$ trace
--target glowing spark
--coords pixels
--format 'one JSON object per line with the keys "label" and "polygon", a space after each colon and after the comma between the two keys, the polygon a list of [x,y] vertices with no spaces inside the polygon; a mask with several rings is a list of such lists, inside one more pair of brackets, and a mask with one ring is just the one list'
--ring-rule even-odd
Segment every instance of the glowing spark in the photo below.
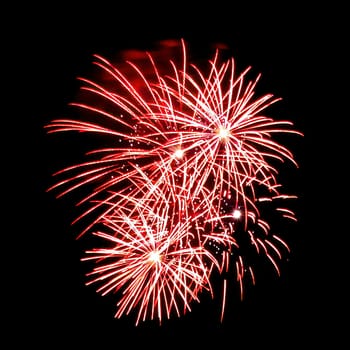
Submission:
{"label": "glowing spark", "polygon": [[240,218],[242,214],[240,210],[236,209],[233,211],[232,217],[233,215],[233,218],[238,219]]}
{"label": "glowing spark", "polygon": [[185,152],[181,149],[177,149],[175,152],[175,157],[179,159],[181,159],[183,157],[184,153]]}
{"label": "glowing spark", "polygon": [[161,256],[159,252],[158,251],[154,251],[150,253],[149,260],[153,263],[160,263],[161,261]]}
{"label": "glowing spark", "polygon": [[217,135],[218,135],[221,141],[227,141],[228,138],[230,134],[229,130],[223,127],[220,127],[217,131]]}

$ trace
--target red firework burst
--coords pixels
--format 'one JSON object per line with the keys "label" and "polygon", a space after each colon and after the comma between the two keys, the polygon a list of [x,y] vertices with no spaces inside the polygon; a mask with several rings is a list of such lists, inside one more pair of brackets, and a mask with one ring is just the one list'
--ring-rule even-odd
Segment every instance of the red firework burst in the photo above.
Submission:
{"label": "red firework burst", "polygon": [[142,200],[127,214],[123,208],[114,208],[110,214],[104,216],[102,220],[103,230],[94,233],[108,243],[114,244],[109,248],[103,248],[87,251],[88,256],[82,260],[98,260],[98,266],[88,275],[97,276],[88,283],[101,283],[98,291],[104,293],[123,291],[117,304],[118,310],[115,316],[119,317],[134,310],[138,310],[136,324],[141,320],[158,318],[161,323],[164,314],[168,319],[173,311],[179,316],[189,310],[191,301],[199,301],[198,294],[203,290],[212,291],[209,279],[211,270],[218,263],[213,255],[203,246],[201,241],[192,233],[196,218],[188,218],[174,222],[173,206],[167,202],[158,205],[155,212]]}
{"label": "red firework burst", "polygon": [[[124,290],[118,305],[117,318],[138,308],[137,324],[140,320],[169,317],[174,310],[178,315],[190,308],[190,302],[197,299],[202,289],[211,291],[210,274],[213,268],[221,272],[233,271],[243,294],[243,280],[247,270],[254,283],[253,267],[246,263],[238,232],[242,230],[257,254],[263,253],[279,273],[277,260],[281,258],[281,249],[289,249],[286,243],[276,235],[270,235],[270,225],[261,217],[260,206],[262,201],[273,202],[278,199],[291,197],[281,195],[277,175],[276,161],[282,162],[286,160],[297,166],[292,153],[272,138],[275,133],[303,134],[293,129],[290,121],[276,121],[264,114],[264,110],[279,99],[270,94],[255,98],[255,89],[260,76],[252,81],[245,81],[249,68],[237,75],[234,60],[221,61],[218,49],[204,70],[188,62],[185,43],[181,40],[181,64],[173,60],[156,62],[155,57],[149,53],[145,54],[148,64],[147,68],[126,60],[127,68],[121,69],[97,54],[94,62],[104,75],[104,83],[81,78],[84,101],[71,104],[89,113],[90,119],[56,119],[46,126],[49,133],[74,131],[108,135],[112,140],[111,147],[96,149],[88,153],[90,160],[61,170],[55,174],[62,177],[48,190],[58,190],[58,197],[85,187],[88,191],[78,204],[89,205],[75,221],[92,216],[79,236],[91,232],[110,244],[111,248],[91,249],[86,259],[95,260],[99,264],[90,274],[96,277],[89,283],[103,283],[98,290],[105,294],[112,291]],[[295,221],[293,210],[277,207],[277,212]],[[226,282],[224,277],[223,309],[225,304]],[[239,220],[234,213],[241,213]]]}

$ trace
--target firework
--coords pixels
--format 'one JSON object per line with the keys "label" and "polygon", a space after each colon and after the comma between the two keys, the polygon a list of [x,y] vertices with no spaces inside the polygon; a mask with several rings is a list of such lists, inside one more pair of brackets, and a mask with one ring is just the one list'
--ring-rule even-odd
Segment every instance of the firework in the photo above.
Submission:
{"label": "firework", "polygon": [[98,291],[104,295],[111,292],[115,293],[121,290],[121,297],[117,305],[116,317],[137,310],[136,325],[141,320],[157,318],[161,322],[164,316],[168,318],[174,313],[179,316],[191,309],[190,302],[199,301],[198,294],[204,290],[211,292],[210,274],[217,261],[214,257],[202,244],[201,240],[193,234],[196,217],[174,220],[174,206],[167,201],[155,207],[146,204],[149,200],[141,199],[131,210],[126,211],[124,207],[116,208],[113,204],[113,210],[100,221],[103,226],[102,230],[94,234],[104,240],[105,244],[112,243],[112,247],[95,249],[86,252],[88,256],[82,260],[98,260],[98,266],[88,275],[95,277],[87,284],[96,283],[101,285]]}
{"label": "firework", "polygon": [[[87,206],[74,222],[85,219],[87,223],[78,236],[91,233],[111,247],[90,249],[83,260],[95,260],[97,265],[89,275],[94,278],[88,283],[101,284],[98,290],[104,294],[123,291],[117,306],[116,318],[137,310],[137,322],[157,317],[160,321],[174,313],[180,315],[190,309],[190,303],[197,300],[204,289],[214,295],[210,280],[212,270],[235,276],[243,296],[243,281],[247,273],[254,284],[255,279],[252,266],[246,261],[245,246],[241,244],[240,236],[244,236],[257,255],[264,254],[279,274],[278,260],[282,258],[281,250],[289,250],[288,246],[277,234],[271,235],[269,222],[261,216],[261,203],[294,197],[281,195],[276,164],[286,161],[297,166],[291,151],[273,139],[274,134],[285,133],[303,135],[288,121],[276,121],[263,113],[272,104],[280,100],[271,94],[255,98],[255,89],[259,79],[247,80],[248,69],[237,75],[234,59],[222,61],[218,49],[204,69],[188,61],[185,42],[180,40],[180,59],[157,60],[150,52],[143,55],[142,65],[129,60],[118,67],[97,54],[94,62],[103,78],[101,82],[81,77],[83,100],[72,103],[86,118],[52,120],[46,127],[49,133],[77,131],[104,135],[111,143],[110,147],[93,149],[88,153],[86,161],[60,170],[54,175],[61,178],[48,190],[58,192],[58,198],[83,188],[84,195],[77,204]],[[274,209],[285,218],[296,220],[293,210],[283,207]],[[223,310],[225,305],[227,281],[223,279]]]}

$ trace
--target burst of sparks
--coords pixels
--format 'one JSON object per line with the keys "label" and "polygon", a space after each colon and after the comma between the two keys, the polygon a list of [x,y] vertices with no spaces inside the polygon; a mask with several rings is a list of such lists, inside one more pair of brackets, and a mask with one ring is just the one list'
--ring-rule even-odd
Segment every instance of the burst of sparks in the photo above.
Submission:
{"label": "burst of sparks", "polygon": [[[270,94],[255,98],[255,88],[260,76],[252,81],[245,82],[249,68],[237,76],[234,59],[221,62],[218,49],[206,70],[188,62],[185,44],[181,39],[182,57],[180,65],[171,59],[164,73],[151,53],[146,54],[150,68],[144,69],[130,60],[125,72],[101,56],[95,55],[95,64],[101,71],[105,83],[81,78],[85,100],[71,103],[93,119],[55,119],[46,126],[49,133],[74,131],[105,135],[111,141],[111,147],[95,149],[88,153],[89,160],[60,170],[54,175],[62,177],[49,190],[58,192],[58,198],[82,188],[89,189],[77,204],[88,206],[74,222],[91,217],[78,237],[90,233],[100,238],[109,248],[95,248],[87,251],[85,260],[95,260],[97,265],[89,275],[92,279],[88,283],[100,284],[98,291],[102,293],[121,293],[117,308],[116,317],[136,311],[136,325],[140,320],[169,318],[173,312],[178,316],[190,309],[190,303],[199,300],[199,294],[205,289],[215,296],[209,279],[213,270],[234,275],[243,296],[243,281],[248,277],[255,284],[254,272],[240,241],[242,235],[256,254],[264,254],[279,274],[278,262],[282,257],[282,250],[289,251],[288,245],[277,234],[271,235],[270,225],[261,216],[260,205],[294,197],[280,193],[276,163],[288,161],[297,166],[291,151],[273,139],[275,133],[303,134],[293,129],[290,121],[276,121],[264,114],[264,110],[279,99]],[[285,219],[297,221],[293,211],[280,206],[274,209]],[[227,277],[223,280],[222,319],[227,296]]]}
{"label": "burst of sparks", "polygon": [[199,301],[198,295],[203,289],[212,290],[209,281],[210,270],[217,262],[210,252],[197,243],[190,231],[192,224],[192,220],[184,220],[171,227],[168,222],[171,218],[167,211],[172,208],[166,205],[158,207],[158,212],[153,213],[139,206],[137,212],[138,216],[127,214],[121,209],[116,209],[103,220],[104,232],[99,231],[94,234],[113,245],[109,248],[103,248],[87,251],[88,256],[82,260],[96,259],[100,264],[89,275],[98,275],[89,283],[101,283],[101,287],[97,290],[103,294],[122,289],[121,299],[118,303],[118,310],[115,317],[119,317],[124,313],[128,314],[133,310],[138,309],[136,325],[141,320],[157,318],[161,321],[164,315],[169,318],[173,310],[178,316],[190,309],[190,300]]}

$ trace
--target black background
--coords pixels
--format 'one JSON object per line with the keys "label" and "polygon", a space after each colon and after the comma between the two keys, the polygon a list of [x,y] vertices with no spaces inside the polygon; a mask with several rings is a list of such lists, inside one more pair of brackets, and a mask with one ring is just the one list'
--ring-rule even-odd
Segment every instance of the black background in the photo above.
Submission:
{"label": "black background", "polygon": [[[334,51],[335,28],[329,24],[334,15],[325,8],[307,7],[293,3],[237,5],[237,2],[137,4],[102,3],[65,5],[58,2],[47,5],[21,7],[13,12],[12,28],[17,28],[9,51],[15,64],[12,111],[15,115],[15,126],[21,145],[14,158],[19,169],[14,177],[18,194],[12,196],[11,209],[15,241],[8,262],[14,268],[9,291],[16,299],[11,305],[11,329],[16,330],[10,340],[47,349],[66,346],[101,348],[143,347],[147,348],[217,348],[225,346],[238,349],[256,346],[282,349],[318,345],[328,341],[337,342],[339,338],[335,336],[331,290],[337,288],[333,281],[329,246],[325,247],[325,238],[314,203],[323,197],[315,186],[316,163],[322,158],[323,146],[316,144],[317,125],[323,122],[326,106],[321,103],[331,95],[322,88],[329,54]],[[84,269],[81,264],[81,247],[70,224],[75,212],[70,199],[57,200],[45,190],[52,184],[52,173],[73,160],[79,160],[79,146],[68,140],[63,144],[60,137],[47,135],[43,127],[47,122],[64,114],[68,103],[73,100],[79,86],[76,77],[88,73],[92,54],[112,55],[127,48],[146,49],[158,41],[171,38],[187,40],[190,51],[201,57],[211,58],[210,45],[220,42],[226,43],[240,68],[252,66],[255,73],[262,73],[260,89],[283,98],[274,111],[274,116],[293,121],[296,128],[305,134],[304,138],[297,137],[289,145],[301,168],[284,174],[284,179],[299,197],[297,212],[299,221],[290,234],[291,254],[287,263],[283,264],[281,278],[269,275],[253,288],[248,288],[246,298],[241,302],[233,297],[228,306],[224,323],[219,322],[219,305],[207,299],[194,306],[192,312],[180,318],[165,320],[160,327],[157,322],[145,322],[135,327],[133,318],[127,316],[114,320],[114,297],[101,297],[91,288],[85,286]]]}

